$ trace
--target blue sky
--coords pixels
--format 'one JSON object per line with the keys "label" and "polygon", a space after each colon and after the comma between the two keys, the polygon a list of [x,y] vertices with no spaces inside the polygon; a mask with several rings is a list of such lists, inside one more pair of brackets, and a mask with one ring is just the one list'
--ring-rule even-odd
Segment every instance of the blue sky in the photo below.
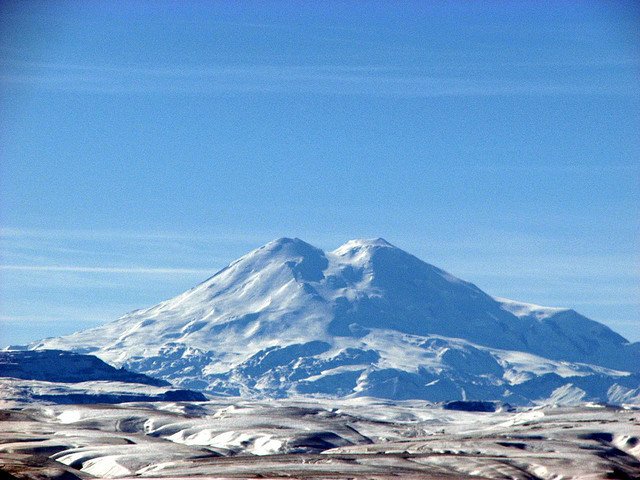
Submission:
{"label": "blue sky", "polygon": [[571,307],[634,340],[640,340],[640,88],[640,9],[631,2],[306,2],[7,2],[0,5],[0,344],[18,343],[69,332],[114,319],[132,309],[148,306],[188,289],[245,252],[279,236],[296,236],[327,250],[353,237],[381,237],[495,295],[542,304]]}

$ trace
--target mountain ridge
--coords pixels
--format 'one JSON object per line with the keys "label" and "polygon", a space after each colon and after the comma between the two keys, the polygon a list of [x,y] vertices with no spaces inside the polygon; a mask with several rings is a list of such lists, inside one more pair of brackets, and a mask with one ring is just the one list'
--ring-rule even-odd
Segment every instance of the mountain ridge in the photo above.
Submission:
{"label": "mountain ridge", "polygon": [[13,406],[41,402],[59,404],[87,404],[162,401],[205,401],[206,397],[202,393],[173,387],[169,382],[111,366],[94,356],[59,350],[0,350],[0,404]]}

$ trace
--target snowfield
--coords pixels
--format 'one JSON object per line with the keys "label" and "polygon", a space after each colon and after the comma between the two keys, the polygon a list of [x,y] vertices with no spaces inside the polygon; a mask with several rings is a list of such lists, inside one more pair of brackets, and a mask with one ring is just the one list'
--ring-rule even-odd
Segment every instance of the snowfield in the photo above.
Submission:
{"label": "snowfield", "polygon": [[449,410],[421,401],[391,402],[368,398],[337,400],[292,399],[261,401],[249,401],[235,398],[198,402],[164,402],[109,405],[76,405],[14,404],[13,408],[0,411],[0,469],[16,478],[217,478],[351,478],[355,479],[414,478],[570,479],[640,478],[640,410],[584,404],[571,407],[548,406],[482,413]]}

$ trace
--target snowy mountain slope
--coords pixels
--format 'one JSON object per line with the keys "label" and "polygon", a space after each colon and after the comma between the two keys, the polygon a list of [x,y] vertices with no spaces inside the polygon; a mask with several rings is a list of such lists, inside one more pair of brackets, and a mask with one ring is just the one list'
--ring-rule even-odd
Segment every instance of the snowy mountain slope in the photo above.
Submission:
{"label": "snowy mountain slope", "polygon": [[524,385],[537,380],[540,394],[551,394],[565,378],[594,384],[584,385],[587,397],[607,398],[603,384],[633,389],[638,387],[637,377],[623,372],[640,372],[640,345],[630,343],[608,328],[571,310],[546,308],[491,297],[472,284],[459,279],[379,239],[350,241],[329,254],[298,239],[282,238],[246,254],[198,286],[174,298],[147,309],[135,311],[111,323],[65,337],[43,340],[31,348],[58,348],[93,353],[107,361],[189,386],[219,393],[281,395],[300,393],[438,399],[511,397],[513,401],[526,402],[540,398]]}

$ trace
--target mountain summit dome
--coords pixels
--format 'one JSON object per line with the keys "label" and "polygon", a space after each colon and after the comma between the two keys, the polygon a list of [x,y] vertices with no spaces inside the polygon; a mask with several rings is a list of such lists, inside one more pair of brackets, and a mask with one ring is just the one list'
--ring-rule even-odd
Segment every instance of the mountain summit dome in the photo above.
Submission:
{"label": "mountain summit dome", "polygon": [[336,249],[333,253],[338,253],[352,250],[356,249],[369,248],[398,248],[382,238],[378,237],[379,238],[365,239],[353,239],[348,241]]}

